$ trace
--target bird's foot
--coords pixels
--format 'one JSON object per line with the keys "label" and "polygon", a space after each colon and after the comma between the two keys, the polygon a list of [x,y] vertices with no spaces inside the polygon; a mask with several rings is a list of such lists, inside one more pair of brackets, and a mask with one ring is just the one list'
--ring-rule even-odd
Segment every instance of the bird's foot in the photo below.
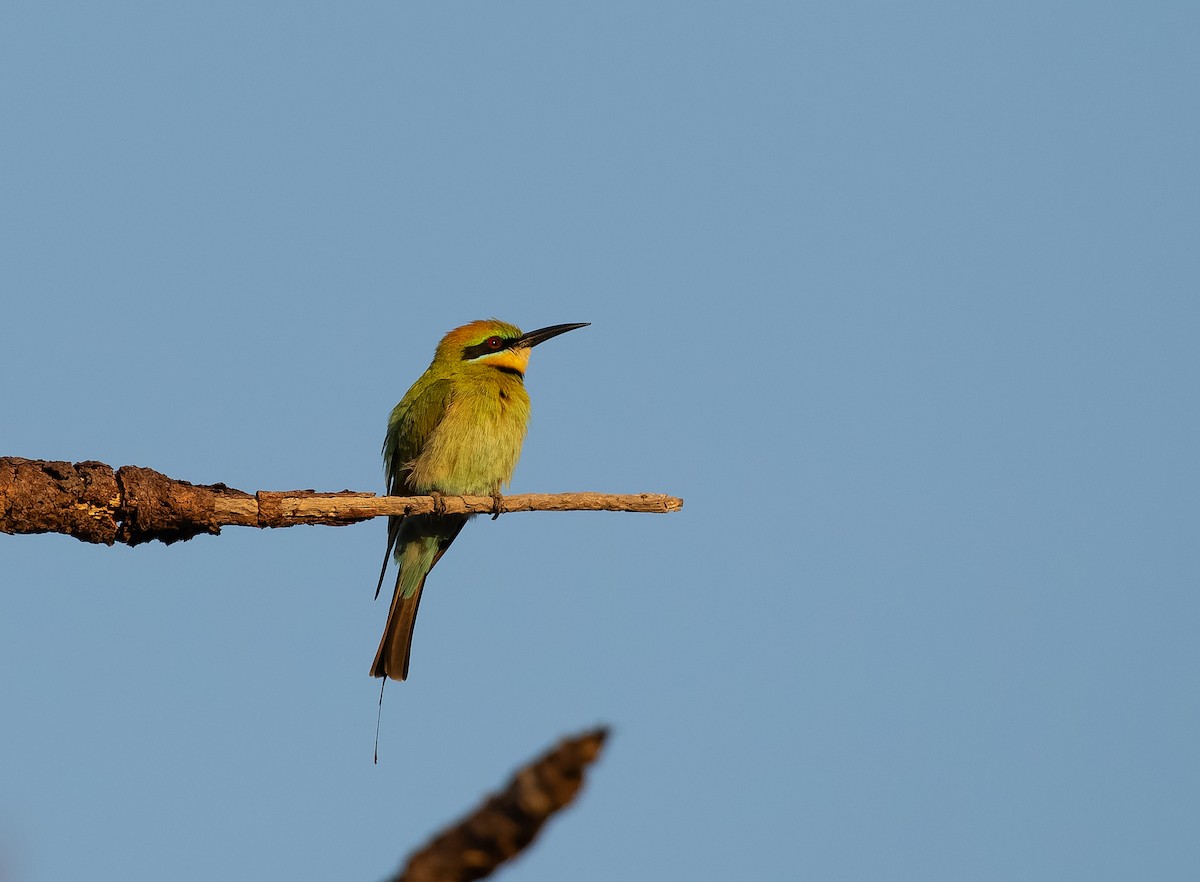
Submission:
{"label": "bird's foot", "polygon": [[502,502],[503,498],[499,491],[494,491],[492,495],[493,504],[492,511],[492,515],[491,519],[494,521],[500,516],[502,509]]}
{"label": "bird's foot", "polygon": [[442,494],[436,491],[429,491],[429,495],[432,501],[433,511],[434,515],[444,515],[446,510],[446,506],[444,498]]}

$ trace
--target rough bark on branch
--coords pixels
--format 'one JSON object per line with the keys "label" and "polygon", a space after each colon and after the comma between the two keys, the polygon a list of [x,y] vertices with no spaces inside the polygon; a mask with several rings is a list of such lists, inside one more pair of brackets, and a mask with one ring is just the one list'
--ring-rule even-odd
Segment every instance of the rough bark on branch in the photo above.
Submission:
{"label": "rough bark on branch", "polygon": [[439,834],[409,858],[405,868],[388,882],[464,882],[484,878],[531,843],[550,816],[570,803],[581,789],[585,770],[598,756],[607,736],[607,729],[599,728],[574,738],[565,739],[549,752],[517,772],[503,791],[492,795],[471,814]]}
{"label": "rough bark on branch", "polygon": [[[491,497],[394,497],[355,492],[319,493],[310,490],[248,493],[221,484],[201,485],[174,479],[148,468],[125,466],[115,469],[97,461],[73,463],[0,457],[0,533],[63,533],[87,542],[111,545],[118,542],[133,546],[156,539],[168,545],[202,533],[217,534],[223,526],[284,527],[299,524],[344,525],[383,515],[442,513],[492,513],[495,502]],[[587,492],[560,494],[524,494],[501,497],[500,512],[589,510],[666,513],[681,510],[683,500],[661,494],[603,494]]]}

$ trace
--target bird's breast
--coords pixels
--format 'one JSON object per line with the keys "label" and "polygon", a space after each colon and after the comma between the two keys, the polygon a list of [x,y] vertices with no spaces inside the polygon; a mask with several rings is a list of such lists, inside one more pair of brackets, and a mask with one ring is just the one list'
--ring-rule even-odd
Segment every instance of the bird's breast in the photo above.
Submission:
{"label": "bird's breast", "polygon": [[455,390],[444,415],[413,463],[408,483],[418,492],[435,491],[451,495],[471,494],[488,495],[498,492],[510,482],[518,460],[526,431],[529,413],[529,400],[521,379],[498,373],[497,381],[474,383]]}

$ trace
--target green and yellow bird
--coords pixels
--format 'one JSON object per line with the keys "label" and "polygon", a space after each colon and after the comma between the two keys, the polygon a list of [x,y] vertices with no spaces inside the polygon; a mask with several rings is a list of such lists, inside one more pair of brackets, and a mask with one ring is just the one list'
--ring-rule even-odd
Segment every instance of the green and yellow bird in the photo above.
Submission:
{"label": "green and yellow bird", "polygon": [[[439,343],[433,361],[391,412],[383,452],[389,495],[489,495],[497,498],[511,480],[527,429],[531,402],[522,382],[533,346],[590,323],[560,324],[525,333],[513,325],[492,319],[473,322],[448,332]],[[389,517],[388,546],[376,593],[378,597],[393,549],[399,569],[386,627],[371,670],[372,676],[403,680],[407,677],[415,618],[427,575],[454,540],[471,515],[433,514]]]}

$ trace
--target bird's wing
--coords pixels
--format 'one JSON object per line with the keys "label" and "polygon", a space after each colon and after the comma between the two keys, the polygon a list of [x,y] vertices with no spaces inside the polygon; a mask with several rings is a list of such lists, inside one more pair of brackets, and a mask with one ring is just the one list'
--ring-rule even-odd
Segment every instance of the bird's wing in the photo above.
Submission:
{"label": "bird's wing", "polygon": [[383,448],[383,455],[389,495],[401,495],[409,491],[407,484],[409,465],[420,453],[428,439],[445,415],[452,395],[453,385],[451,379],[436,380],[418,391],[415,386],[392,411]]}
{"label": "bird's wing", "polygon": [[[447,379],[435,381],[419,389],[415,386],[391,412],[383,450],[384,463],[389,495],[404,495],[412,491],[407,480],[410,472],[409,464],[417,457],[429,437],[445,415],[452,393],[453,383]],[[388,524],[388,543],[375,596],[379,595],[389,561],[395,548],[403,516],[390,516]]]}

